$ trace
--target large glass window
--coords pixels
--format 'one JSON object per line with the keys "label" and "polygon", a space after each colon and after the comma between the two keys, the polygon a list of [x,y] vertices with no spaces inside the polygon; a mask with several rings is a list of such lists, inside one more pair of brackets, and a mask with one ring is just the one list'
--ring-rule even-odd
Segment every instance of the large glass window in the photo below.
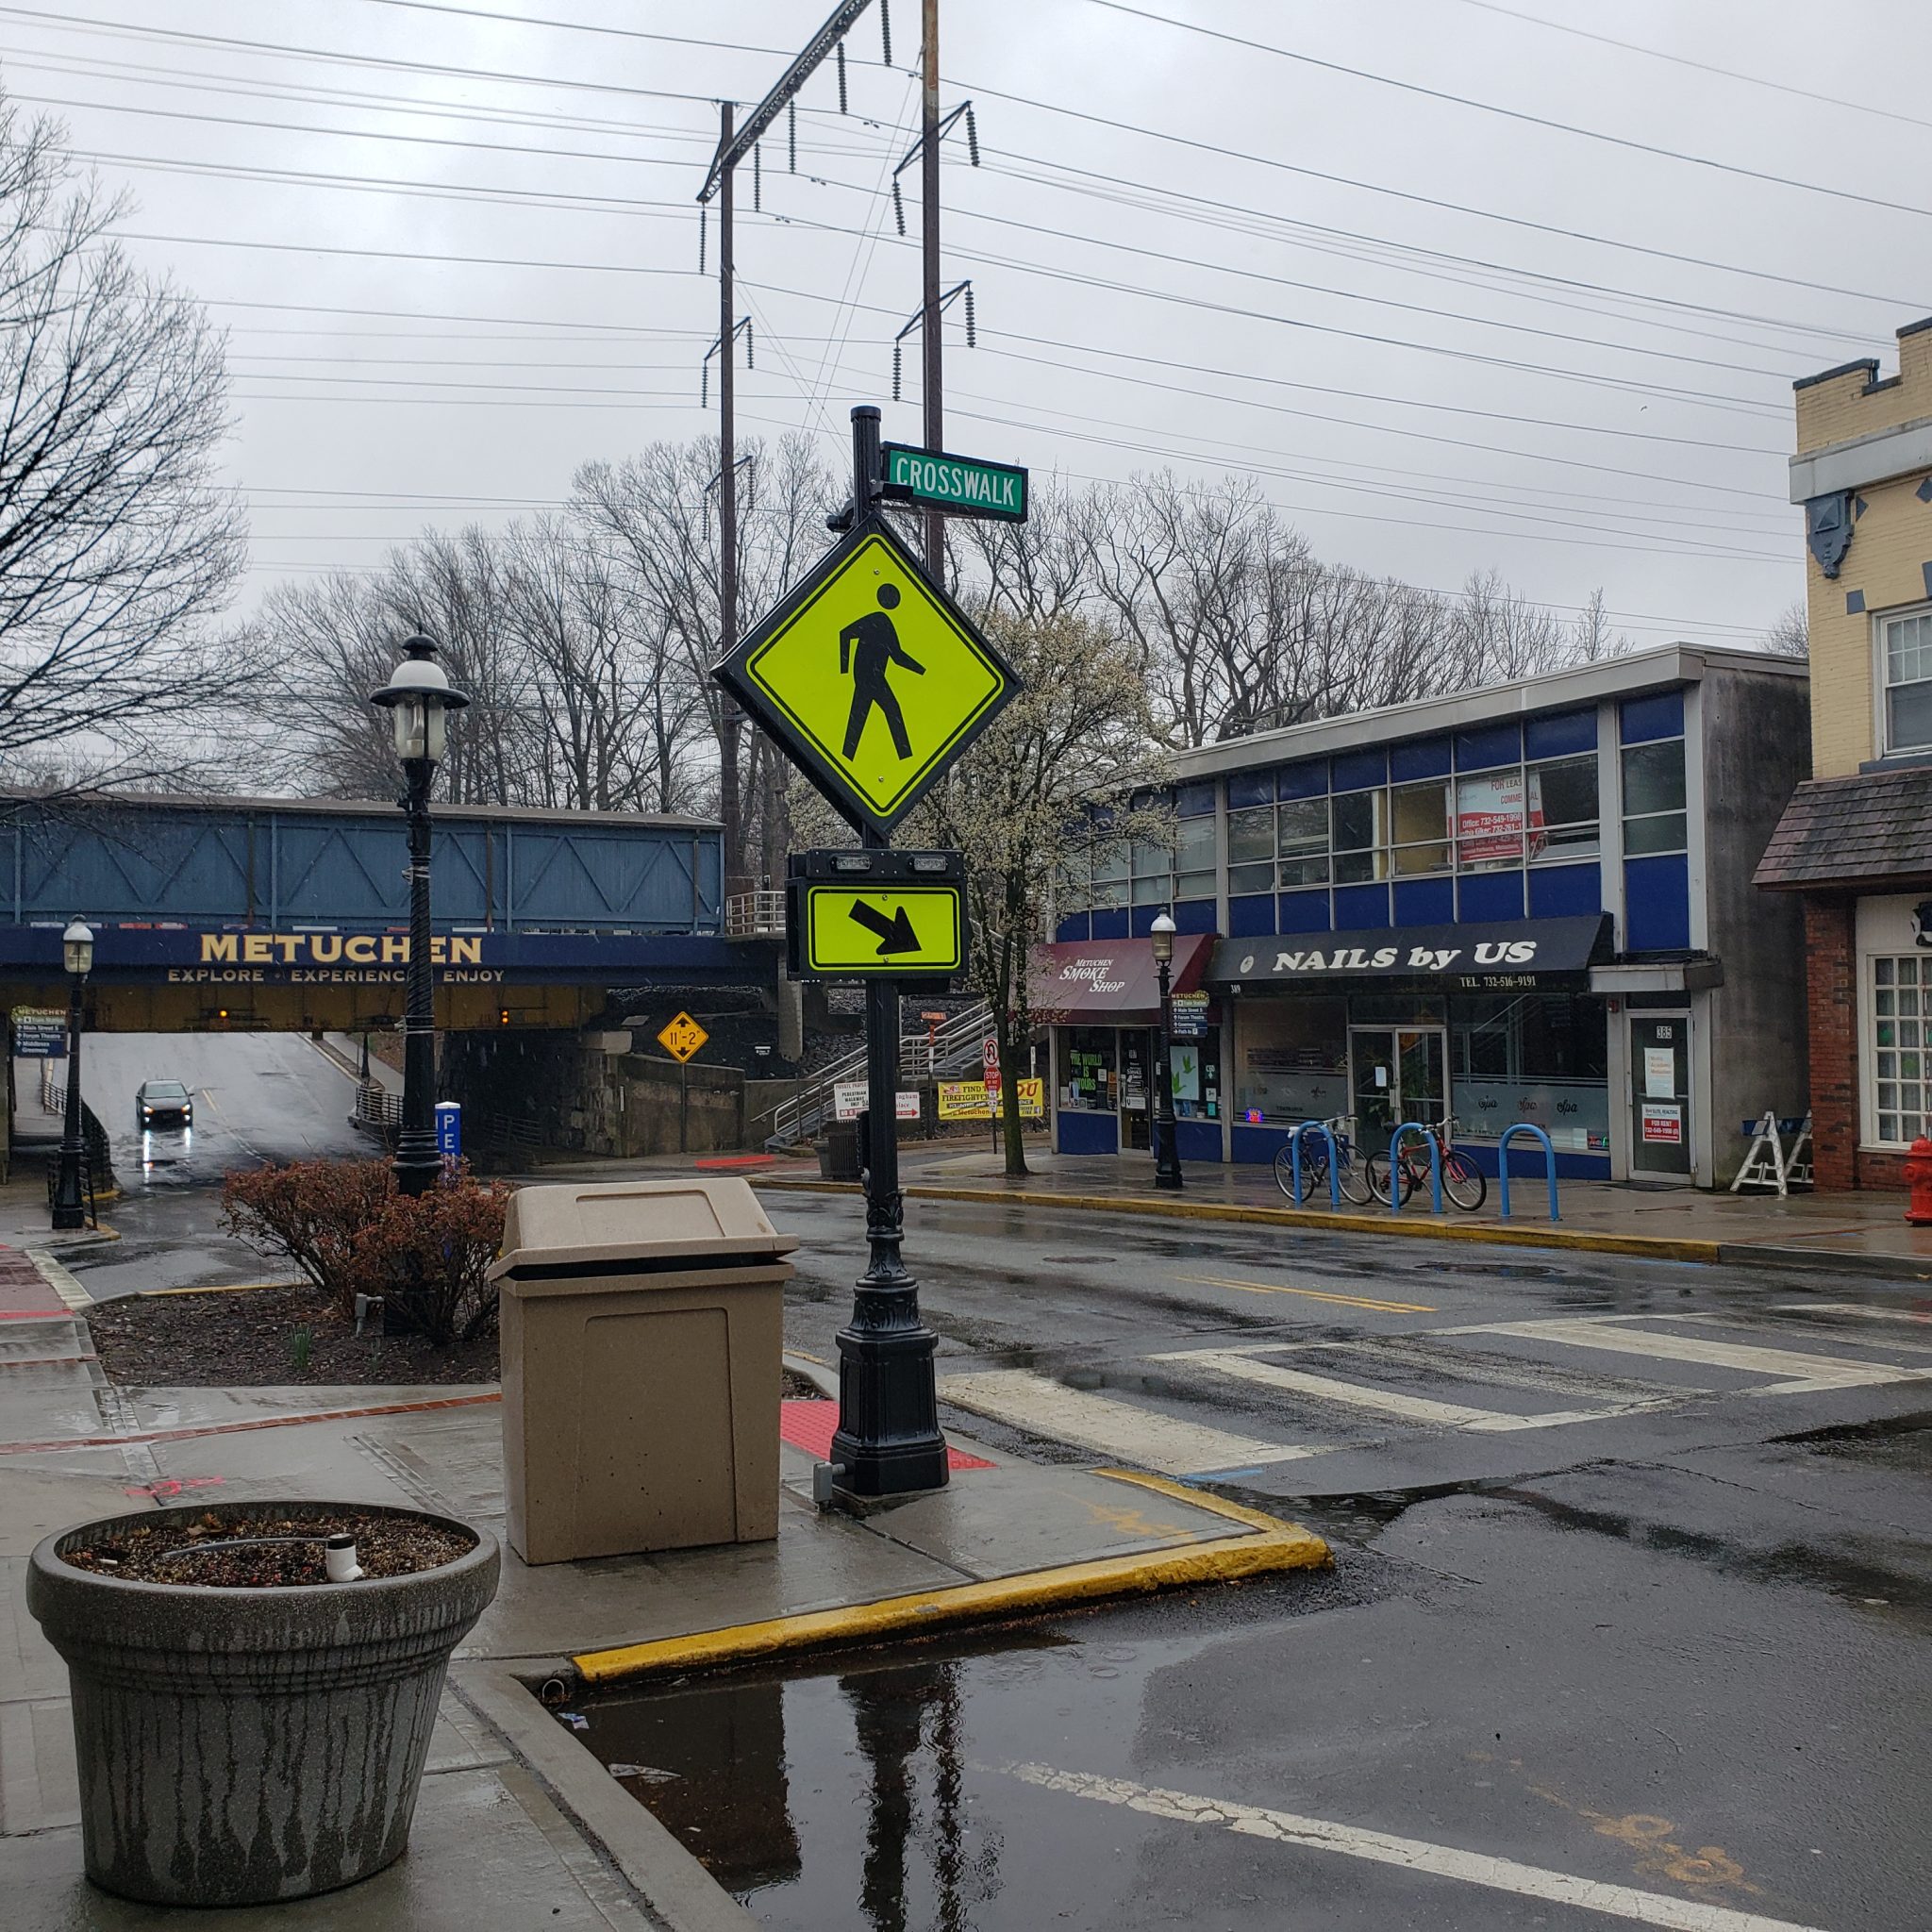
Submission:
{"label": "large glass window", "polygon": [[1600,850],[1597,757],[1592,753],[1532,765],[1526,770],[1529,851],[1531,859],[1558,860],[1587,857]]}
{"label": "large glass window", "polygon": [[1555,1146],[1565,1153],[1608,1151],[1607,1010],[1604,999],[1583,993],[1538,992],[1530,994],[1452,998],[1449,1009],[1453,1110],[1467,1137],[1494,1139],[1517,1122],[1528,1122],[1548,1131]]}
{"label": "large glass window", "polygon": [[1235,1005],[1236,1045],[1233,1102],[1236,1119],[1256,1123],[1328,1117],[1347,1112],[1347,1006],[1340,996],[1243,998]]}
{"label": "large glass window", "polygon": [[1624,843],[1626,856],[1676,852],[1687,849],[1685,743],[1681,738],[1624,747],[1622,754],[1624,791]]}
{"label": "large glass window", "polygon": [[1163,842],[1135,841],[1131,850],[1131,899],[1135,906],[1168,905],[1173,899],[1173,850]]}
{"label": "large glass window", "polygon": [[1883,622],[1886,752],[1897,752],[1932,747],[1932,611],[1922,611]]}
{"label": "large glass window", "polygon": [[1394,787],[1391,793],[1391,817],[1395,872],[1399,874],[1445,873],[1450,867],[1449,785],[1444,779]]}
{"label": "large glass window", "polygon": [[1387,876],[1387,792],[1379,789],[1333,796],[1330,801],[1334,878],[1340,884],[1377,880]]}
{"label": "large glass window", "polygon": [[1520,867],[1524,862],[1526,810],[1524,777],[1521,767],[1509,767],[1458,778],[1457,785],[1457,865],[1463,872]]}
{"label": "large glass window", "polygon": [[1062,1031],[1059,1063],[1059,1106],[1068,1110],[1112,1112],[1119,1106],[1116,1080],[1116,1033],[1109,1028],[1069,1028]]}
{"label": "large glass window", "polygon": [[1229,891],[1230,895],[1272,891],[1274,852],[1274,807],[1269,806],[1228,812]]}
{"label": "large glass window", "polygon": [[1207,899],[1214,897],[1215,825],[1212,817],[1181,819],[1177,826],[1177,841],[1173,860],[1175,875],[1174,897],[1179,900]]}
{"label": "large glass window", "polygon": [[1929,1091],[1924,1055],[1924,998],[1932,987],[1932,961],[1910,956],[1871,959],[1873,1008],[1871,1089],[1874,1097],[1874,1139],[1883,1144],[1907,1145],[1927,1131]]}
{"label": "large glass window", "polygon": [[1128,852],[1124,841],[1115,840],[1096,843],[1093,849],[1091,904],[1096,908],[1120,907],[1126,903],[1129,865]]}
{"label": "large glass window", "polygon": [[1279,858],[1278,879],[1284,889],[1324,884],[1329,879],[1327,805],[1324,798],[1283,802],[1278,808],[1277,849]]}

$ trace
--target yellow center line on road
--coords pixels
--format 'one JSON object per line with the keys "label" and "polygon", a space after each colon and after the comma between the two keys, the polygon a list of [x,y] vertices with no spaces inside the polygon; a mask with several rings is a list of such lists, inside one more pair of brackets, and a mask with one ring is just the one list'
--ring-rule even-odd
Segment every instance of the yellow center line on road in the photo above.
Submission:
{"label": "yellow center line on road", "polygon": [[1380,1312],[1402,1313],[1438,1312],[1433,1306],[1358,1297],[1296,1288],[1279,1284],[1268,1284],[1226,1278],[1187,1275],[1178,1278],[1196,1285],[1208,1285],[1245,1291],[1293,1295],[1327,1303],[1351,1307]]}

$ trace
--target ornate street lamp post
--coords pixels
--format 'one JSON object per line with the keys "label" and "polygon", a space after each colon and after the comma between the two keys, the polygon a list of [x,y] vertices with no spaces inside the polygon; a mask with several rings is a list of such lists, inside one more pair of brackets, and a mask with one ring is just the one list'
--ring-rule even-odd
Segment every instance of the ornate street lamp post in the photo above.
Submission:
{"label": "ornate street lamp post", "polygon": [[1178,1157],[1170,1050],[1173,1028],[1172,998],[1170,974],[1176,926],[1165,910],[1155,918],[1149,933],[1158,975],[1159,1019],[1153,1073],[1154,1137],[1156,1158],[1156,1188],[1176,1191],[1185,1185]]}
{"label": "ornate street lamp post", "polygon": [[430,924],[430,788],[446,748],[447,713],[469,705],[469,696],[450,686],[432,640],[419,633],[404,641],[405,656],[386,687],[373,694],[371,702],[391,711],[396,750],[407,779],[400,804],[408,818],[410,924],[404,1026],[405,1057],[402,1123],[392,1164],[399,1192],[421,1196],[436,1183],[442,1167],[434,1131],[435,1033]]}
{"label": "ornate street lamp post", "polygon": [[81,1088],[81,1039],[83,1024],[83,987],[92,966],[94,937],[90,927],[76,918],[62,933],[63,962],[70,980],[68,1055],[63,1131],[52,1216],[52,1228],[69,1231],[84,1228],[87,1219],[82,1186],[84,1148]]}

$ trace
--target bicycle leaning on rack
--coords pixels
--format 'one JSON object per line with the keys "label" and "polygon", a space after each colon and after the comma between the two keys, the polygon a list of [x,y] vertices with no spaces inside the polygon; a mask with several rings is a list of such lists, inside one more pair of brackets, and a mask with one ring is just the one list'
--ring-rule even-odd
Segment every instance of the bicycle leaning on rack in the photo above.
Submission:
{"label": "bicycle leaning on rack", "polygon": [[[1335,1142],[1338,1166],[1336,1179],[1341,1196],[1357,1206],[1367,1206],[1374,1197],[1363,1162],[1357,1158],[1357,1124],[1355,1115],[1339,1115],[1323,1122]],[[1300,1136],[1303,1205],[1318,1204],[1328,1195],[1328,1148],[1326,1141],[1310,1132]],[[1280,1190],[1291,1201],[1294,1200],[1293,1163],[1290,1145],[1286,1144],[1274,1156],[1274,1172]]]}
{"label": "bicycle leaning on rack", "polygon": [[[1470,1157],[1453,1147],[1453,1134],[1458,1124],[1453,1116],[1447,1116],[1427,1130],[1436,1142],[1440,1153],[1443,1194],[1458,1208],[1474,1213],[1481,1208],[1488,1193],[1486,1178]],[[1395,1158],[1402,1203],[1406,1205],[1418,1188],[1428,1184],[1430,1164],[1426,1151],[1411,1136],[1405,1139]],[[1390,1160],[1387,1153],[1368,1154],[1362,1164],[1367,1185],[1376,1201],[1390,1203]]]}

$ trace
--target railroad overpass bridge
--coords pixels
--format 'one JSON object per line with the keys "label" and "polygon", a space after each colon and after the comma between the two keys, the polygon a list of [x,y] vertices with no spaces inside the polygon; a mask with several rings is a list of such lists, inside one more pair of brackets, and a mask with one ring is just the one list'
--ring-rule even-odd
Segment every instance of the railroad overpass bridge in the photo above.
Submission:
{"label": "railroad overpass bridge", "polygon": [[[394,806],[363,801],[0,794],[0,991],[8,1006],[65,1007],[59,933],[72,917],[86,918],[97,939],[87,1001],[92,1030],[152,1032],[276,1028],[359,1030],[394,1024],[401,1012],[408,955],[406,827]],[[439,807],[433,852],[438,1024],[448,1031],[580,1027],[602,1014],[609,990],[769,986],[774,975],[774,944],[726,941],[721,932],[722,834],[716,822],[690,818],[485,807]]]}

